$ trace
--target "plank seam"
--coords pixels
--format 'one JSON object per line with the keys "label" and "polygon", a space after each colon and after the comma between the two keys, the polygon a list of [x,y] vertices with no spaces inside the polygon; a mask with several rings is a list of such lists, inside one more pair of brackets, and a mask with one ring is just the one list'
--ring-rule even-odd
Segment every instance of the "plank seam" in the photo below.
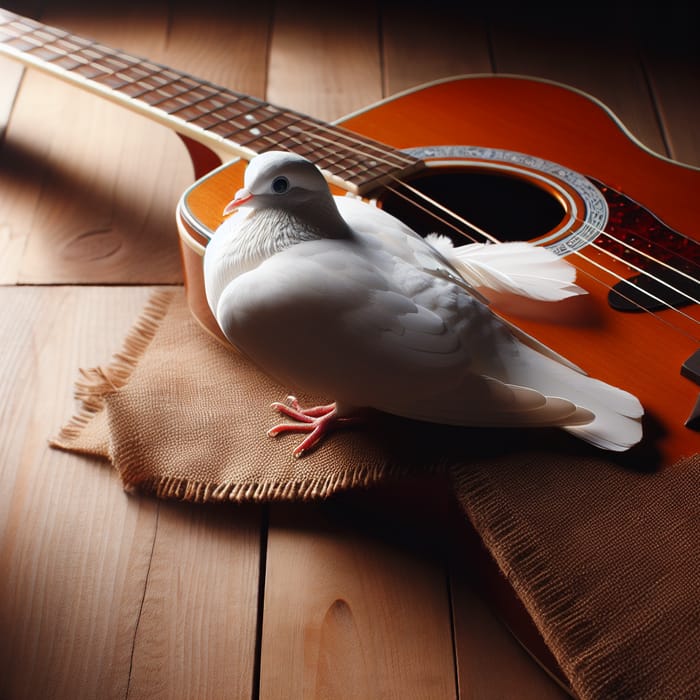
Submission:
{"label": "plank seam", "polygon": [[145,603],[151,569],[154,557],[155,547],[158,529],[160,512],[160,504],[156,502],[156,517],[147,570],[144,582],[143,592],[139,607],[131,648],[130,660],[125,699],[128,700],[130,693],[131,683],[134,663],[135,651],[139,628]]}

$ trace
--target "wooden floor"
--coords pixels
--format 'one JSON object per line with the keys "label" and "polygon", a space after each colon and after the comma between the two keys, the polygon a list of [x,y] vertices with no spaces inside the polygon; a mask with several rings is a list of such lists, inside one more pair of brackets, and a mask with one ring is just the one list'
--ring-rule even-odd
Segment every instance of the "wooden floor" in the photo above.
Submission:
{"label": "wooden floor", "polygon": [[[0,61],[0,522],[0,699],[45,698],[255,698],[546,699],[566,696],[519,647],[453,564],[443,523],[427,523],[428,514],[407,508],[400,518],[385,518],[362,497],[311,506],[196,506],[124,494],[116,474],[102,462],[49,449],[47,441],[76,409],[71,390],[79,368],[107,362],[155,286],[182,282],[174,216],[176,200],[192,178],[188,156],[177,138],[162,127],[5,60]],[[305,2],[145,2],[106,0],[95,10],[71,0],[11,2],[8,7],[232,88],[330,120],[422,82],[460,73],[513,73],[539,76],[573,85],[604,101],[645,145],[665,155],[700,166],[700,75],[697,58],[686,51],[695,29],[684,21],[672,26],[658,10],[627,16],[619,6],[546,14],[501,4],[492,12],[456,11],[453,3]]]}

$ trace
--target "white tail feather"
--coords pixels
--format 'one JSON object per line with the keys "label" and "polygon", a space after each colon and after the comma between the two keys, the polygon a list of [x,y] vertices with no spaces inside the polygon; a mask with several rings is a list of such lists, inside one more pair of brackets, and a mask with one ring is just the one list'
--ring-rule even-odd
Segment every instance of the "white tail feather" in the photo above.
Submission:
{"label": "white tail feather", "polygon": [[559,425],[578,437],[601,448],[618,451],[627,450],[642,439],[641,419],[644,412],[639,400],[630,393],[588,376],[525,345],[519,347],[520,361],[508,366],[508,382],[531,387],[549,397],[560,396],[591,412],[596,417],[586,425],[572,425],[565,420]]}
{"label": "white tail feather", "polygon": [[576,269],[565,260],[547,249],[524,242],[511,242],[495,244],[476,243],[455,248],[447,237],[431,234],[426,238],[457,270],[469,284],[477,288],[518,295],[542,301],[556,301],[587,292],[575,283]]}

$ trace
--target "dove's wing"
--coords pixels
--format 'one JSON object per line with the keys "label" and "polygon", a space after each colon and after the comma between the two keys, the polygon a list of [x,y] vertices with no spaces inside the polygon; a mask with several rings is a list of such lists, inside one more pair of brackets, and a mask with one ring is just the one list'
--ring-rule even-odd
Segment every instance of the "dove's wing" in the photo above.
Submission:
{"label": "dove's wing", "polygon": [[269,374],[291,388],[299,387],[336,399],[340,405],[375,408],[403,416],[453,424],[538,425],[580,424],[591,420],[591,414],[562,399],[549,399],[535,390],[505,384],[496,377],[517,349],[512,337],[484,306],[454,283],[421,268],[360,236],[350,241],[314,241],[294,245],[232,281],[221,295],[216,311],[218,321],[231,341]]}
{"label": "dove's wing", "polygon": [[421,236],[394,216],[377,207],[365,203],[357,198],[347,196],[334,198],[340,213],[353,231],[366,237],[366,245],[383,248],[386,252],[417,267],[423,271],[448,280],[458,285],[482,302],[487,301],[475,288],[470,279],[462,275],[445,255],[441,249],[436,247],[427,239]]}

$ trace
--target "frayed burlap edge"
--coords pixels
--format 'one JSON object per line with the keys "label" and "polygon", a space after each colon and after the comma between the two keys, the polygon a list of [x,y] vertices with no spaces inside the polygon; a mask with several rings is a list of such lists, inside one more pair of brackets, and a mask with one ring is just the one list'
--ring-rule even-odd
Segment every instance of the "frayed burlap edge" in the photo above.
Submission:
{"label": "frayed burlap edge", "polygon": [[[120,351],[115,353],[107,365],[79,370],[81,378],[76,381],[74,389],[74,397],[81,402],[80,408],[60,429],[57,435],[49,440],[50,446],[70,451],[77,449],[73,442],[78,439],[86,428],[104,409],[106,396],[126,385],[132,373],[154,337],[176,293],[172,290],[154,292],[129,332]],[[109,454],[103,454],[103,458],[109,458]]]}
{"label": "frayed burlap edge", "polygon": [[[182,477],[164,477],[146,480],[126,486],[127,490],[153,494],[159,498],[187,501],[195,503],[234,502],[266,502],[287,500],[302,501],[323,500],[340,491],[356,488],[367,488],[392,478],[399,478],[404,472],[398,467],[394,468],[388,467],[384,469],[346,470],[336,475],[298,481],[262,481],[255,483],[238,483],[234,481],[224,482],[219,484],[199,481]],[[438,470],[429,470],[428,475]]]}

